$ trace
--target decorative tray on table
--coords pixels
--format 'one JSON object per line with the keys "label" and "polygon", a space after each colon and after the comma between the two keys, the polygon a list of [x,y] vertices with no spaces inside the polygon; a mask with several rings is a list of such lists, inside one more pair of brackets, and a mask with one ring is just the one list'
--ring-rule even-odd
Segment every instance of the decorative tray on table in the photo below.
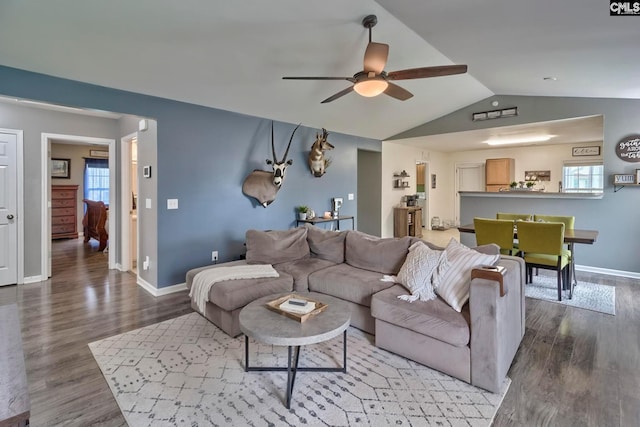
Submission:
{"label": "decorative tray on table", "polygon": [[288,294],[266,303],[266,307],[270,310],[300,322],[304,322],[310,318],[320,313],[326,309],[328,305],[322,302],[313,300],[296,294]]}

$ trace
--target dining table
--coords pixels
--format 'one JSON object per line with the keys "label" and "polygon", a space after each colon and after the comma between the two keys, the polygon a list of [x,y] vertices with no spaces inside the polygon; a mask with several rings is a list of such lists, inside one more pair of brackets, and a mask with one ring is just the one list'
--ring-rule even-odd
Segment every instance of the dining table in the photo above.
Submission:
{"label": "dining table", "polygon": [[[598,230],[576,229],[565,229],[564,234],[564,243],[566,243],[572,255],[571,259],[573,275],[576,285],[578,280],[575,276],[575,253],[574,244],[589,244],[591,245],[595,243],[599,234]],[[462,233],[470,233],[475,234],[475,229],[474,224],[467,224],[458,227],[458,231]],[[514,238],[517,239],[517,227],[514,227]]]}

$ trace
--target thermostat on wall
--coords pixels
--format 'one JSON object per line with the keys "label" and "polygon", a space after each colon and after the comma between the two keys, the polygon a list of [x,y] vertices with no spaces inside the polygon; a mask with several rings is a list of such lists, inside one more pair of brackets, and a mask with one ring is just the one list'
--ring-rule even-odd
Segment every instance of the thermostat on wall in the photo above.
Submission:
{"label": "thermostat on wall", "polygon": [[143,177],[146,178],[150,178],[151,176],[151,166],[144,166],[143,169]]}

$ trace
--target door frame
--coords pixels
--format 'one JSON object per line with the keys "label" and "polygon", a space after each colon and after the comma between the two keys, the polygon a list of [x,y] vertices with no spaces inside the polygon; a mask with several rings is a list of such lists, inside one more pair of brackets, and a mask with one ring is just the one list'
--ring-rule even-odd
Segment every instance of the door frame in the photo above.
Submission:
{"label": "door frame", "polygon": [[0,132],[15,135],[16,139],[16,197],[17,239],[17,284],[24,284],[24,221],[23,217],[24,213],[24,172],[23,168],[24,160],[23,130],[14,129],[0,128]]}
{"label": "door frame", "polygon": [[[131,241],[130,212],[131,194],[132,189],[131,182],[131,150],[132,140],[138,137],[138,132],[134,132],[121,138],[120,175],[121,190],[120,213],[120,249],[121,247],[119,269],[124,272],[132,270],[130,249]],[[137,266],[134,274],[138,274]]]}
{"label": "door frame", "polygon": [[[51,275],[51,232],[50,195],[51,191],[50,164],[50,148],[51,140],[61,140],[73,142],[79,144],[106,145],[109,152],[110,196],[110,210],[118,212],[119,201],[117,197],[116,180],[116,156],[115,139],[63,134],[43,133],[41,135],[41,169],[42,173],[41,182],[41,280],[47,280]],[[108,215],[109,238],[108,269],[115,269],[115,259],[118,237],[117,228],[117,214]]]}

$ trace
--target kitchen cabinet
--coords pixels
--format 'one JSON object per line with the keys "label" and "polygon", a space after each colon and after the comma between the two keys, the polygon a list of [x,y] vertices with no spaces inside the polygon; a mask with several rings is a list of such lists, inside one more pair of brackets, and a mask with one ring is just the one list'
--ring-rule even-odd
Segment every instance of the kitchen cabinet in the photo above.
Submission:
{"label": "kitchen cabinet", "polygon": [[485,176],[486,192],[496,192],[502,189],[508,190],[511,182],[515,180],[515,160],[511,158],[500,158],[496,159],[487,159],[485,166]]}

